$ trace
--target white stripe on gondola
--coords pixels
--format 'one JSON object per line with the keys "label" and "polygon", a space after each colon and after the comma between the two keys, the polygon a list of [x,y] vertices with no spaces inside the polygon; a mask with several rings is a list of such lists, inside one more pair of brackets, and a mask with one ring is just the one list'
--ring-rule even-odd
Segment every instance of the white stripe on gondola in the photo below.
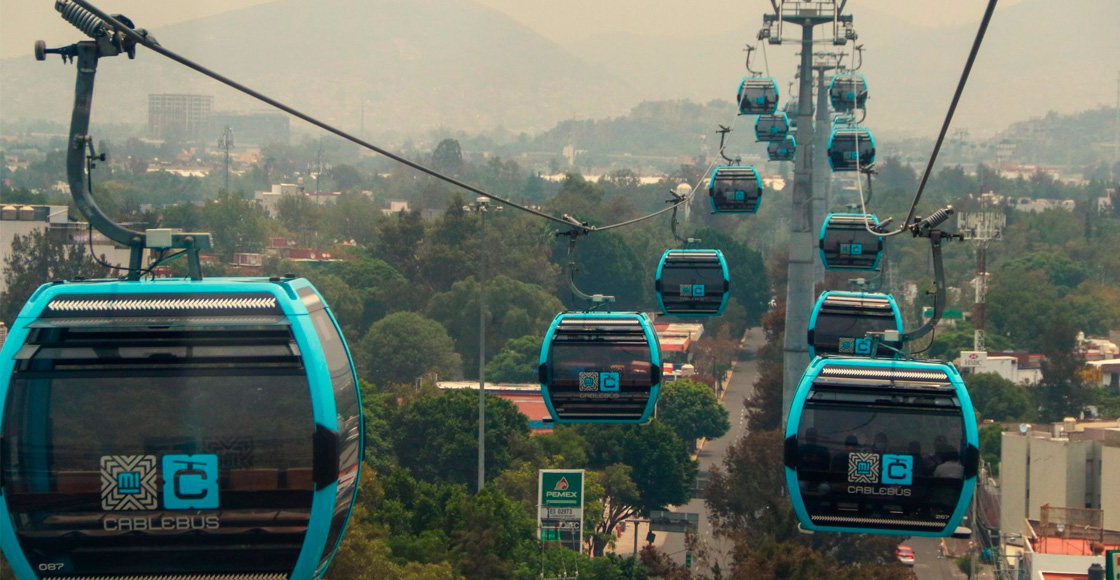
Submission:
{"label": "white stripe on gondola", "polygon": [[237,310],[273,308],[278,305],[274,296],[262,297],[230,298],[190,298],[172,299],[162,298],[140,299],[115,299],[75,300],[67,299],[55,300],[48,304],[47,309],[58,312],[128,311],[147,310]]}
{"label": "white stripe on gondola", "polygon": [[288,580],[290,575],[279,573],[249,573],[235,574],[199,574],[177,575],[127,575],[66,577],[70,580]]}
{"label": "white stripe on gondola", "polygon": [[820,371],[820,376],[834,376],[864,378],[907,379],[919,379],[944,380],[948,378],[944,372],[891,369],[847,368],[826,367]]}
{"label": "white stripe on gondola", "polygon": [[811,516],[811,520],[815,523],[821,522],[834,523],[882,525],[896,525],[917,526],[942,529],[947,525],[943,522],[935,522],[912,520],[905,521],[875,518],[854,517],[846,516],[823,516]]}

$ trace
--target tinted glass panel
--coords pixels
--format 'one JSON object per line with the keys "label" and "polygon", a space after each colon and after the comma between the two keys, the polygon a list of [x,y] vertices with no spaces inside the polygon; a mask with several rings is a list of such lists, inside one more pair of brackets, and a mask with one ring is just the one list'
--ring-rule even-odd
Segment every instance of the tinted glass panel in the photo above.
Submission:
{"label": "tinted glass panel", "polygon": [[86,575],[290,570],[298,556],[310,513],[313,421],[307,384],[304,375],[231,376],[225,373],[186,377],[166,373],[92,378],[52,378],[48,373],[19,373],[9,392],[4,419],[5,464],[3,470],[9,507],[17,533],[31,565],[64,563],[60,573]]}
{"label": "tinted glass panel", "polygon": [[830,225],[825,232],[822,248],[826,265],[830,268],[870,269],[877,263],[881,245],[880,236],[867,230],[863,223],[855,225],[837,226]]}
{"label": "tinted glass panel", "polygon": [[[593,379],[597,381],[601,377],[602,373],[617,373],[621,390],[643,390],[648,391],[651,385],[651,356],[650,347],[645,343],[636,343],[625,345],[604,343],[600,344],[578,343],[553,343],[550,354],[550,366],[552,370],[551,388],[560,391],[601,391],[608,392],[613,386],[608,383],[603,385],[607,389],[591,389],[590,383],[581,389],[581,380]],[[600,376],[590,377],[594,373]]]}
{"label": "tinted glass panel", "polygon": [[662,270],[661,284],[663,304],[669,312],[714,311],[720,306],[724,292],[725,281],[722,268],[717,262],[702,266],[691,266],[667,263]]}
{"label": "tinted glass panel", "polygon": [[353,369],[342,338],[325,310],[321,308],[310,314],[328,364],[334,396],[340,437],[339,480],[330,530],[320,564],[326,564],[344,529],[351,505],[357,490],[358,467],[361,457],[361,413]]}
{"label": "tinted glass panel", "polygon": [[[878,527],[938,531],[945,526],[957,505],[963,485],[964,430],[959,409],[930,410],[928,406],[938,401],[929,400],[912,408],[891,408],[882,397],[872,397],[853,408],[825,403],[807,403],[799,425],[797,470],[801,494],[810,517],[817,524],[852,527]],[[863,518],[893,522],[889,525],[857,524],[844,518]],[[864,407],[877,399],[881,408]],[[956,401],[942,398],[940,407]]]}
{"label": "tinted glass panel", "polygon": [[[816,355],[831,354],[866,355],[870,352],[856,352],[860,346],[857,341],[866,337],[868,332],[881,332],[885,330],[897,330],[897,322],[893,316],[882,316],[854,315],[820,312],[813,328],[813,346]],[[886,355],[889,350],[881,347],[877,351]]]}

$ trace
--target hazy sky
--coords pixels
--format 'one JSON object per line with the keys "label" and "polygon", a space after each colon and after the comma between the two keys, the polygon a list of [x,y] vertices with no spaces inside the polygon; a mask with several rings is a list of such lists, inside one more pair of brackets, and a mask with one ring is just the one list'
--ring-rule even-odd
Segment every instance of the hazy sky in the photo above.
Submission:
{"label": "hazy sky", "polygon": [[[760,23],[761,14],[769,9],[769,0],[511,0],[475,0],[482,4],[503,12],[549,38],[564,43],[613,30],[637,34],[666,35],[682,38],[694,36],[704,31],[723,32],[743,25]],[[53,10],[54,0],[0,0],[0,58],[31,54],[34,39],[44,39],[50,47],[77,40],[76,32]],[[271,0],[98,0],[97,5],[108,12],[125,14],[141,27],[152,29],[165,25],[264,3]],[[941,0],[931,3],[908,0],[849,0],[847,10],[857,14],[861,8],[873,9],[903,20],[932,27],[949,26],[979,20],[986,4],[985,0]],[[999,7],[1006,8],[1024,0],[1000,0]],[[400,1],[434,1],[430,0],[395,0]]]}

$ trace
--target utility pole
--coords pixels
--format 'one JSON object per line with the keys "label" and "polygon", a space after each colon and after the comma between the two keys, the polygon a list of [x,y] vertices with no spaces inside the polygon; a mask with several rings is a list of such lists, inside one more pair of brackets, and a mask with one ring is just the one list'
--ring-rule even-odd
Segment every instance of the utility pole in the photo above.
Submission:
{"label": "utility pole", "polygon": [[[830,207],[831,173],[827,155],[828,145],[831,132],[830,104],[827,87],[827,72],[838,68],[842,54],[830,52],[822,52],[814,55],[815,61],[812,68],[817,73],[816,116],[816,127],[812,151],[813,177],[813,206],[812,213],[813,233],[819,232]],[[823,283],[825,274],[824,264],[819,260],[819,253],[813,251],[814,267],[814,285]]]}
{"label": "utility pole", "polygon": [[832,24],[834,44],[840,45],[855,37],[850,17],[840,14],[844,3],[828,2],[801,2],[774,0],[775,13],[763,15],[765,27],[758,35],[773,44],[781,44],[783,24],[801,26],[801,57],[799,71],[799,96],[797,117],[799,150],[796,158],[792,200],[790,248],[786,305],[783,380],[783,418],[787,415],[800,378],[810,362],[807,345],[808,324],[814,299],[814,268],[817,233],[813,231],[813,179],[815,132],[812,115],[813,103],[813,30],[817,25]]}
{"label": "utility pole", "polygon": [[1001,239],[1003,230],[1006,224],[1006,215],[996,212],[961,213],[958,218],[958,226],[964,237],[976,247],[977,257],[977,277],[975,281],[975,302],[973,307],[972,318],[974,329],[974,351],[986,351],[986,322],[985,309],[987,281],[986,260],[986,250],[991,241]]}
{"label": "utility pole", "polygon": [[225,171],[224,186],[227,193],[230,191],[230,184],[229,180],[230,172],[230,150],[234,145],[233,136],[233,132],[230,126],[226,124],[223,134],[219,137],[218,146],[220,149],[224,149],[225,155]]}
{"label": "utility pole", "polygon": [[[1120,70],[1117,73],[1117,91],[1116,114],[1116,118],[1114,126],[1114,135],[1113,162],[1110,168],[1110,181],[1116,183],[1118,177],[1116,173],[1118,164],[1120,164]],[[1115,203],[1120,203],[1120,197],[1112,202]]]}
{"label": "utility pole", "polygon": [[[490,198],[478,197],[474,203],[463,206],[464,211],[477,212],[480,216],[480,261],[479,284],[479,406],[478,433],[478,460],[477,489],[481,493],[485,481],[485,355],[486,275],[487,257],[485,232],[486,216],[489,211]],[[493,211],[501,211],[503,207],[497,206]]]}

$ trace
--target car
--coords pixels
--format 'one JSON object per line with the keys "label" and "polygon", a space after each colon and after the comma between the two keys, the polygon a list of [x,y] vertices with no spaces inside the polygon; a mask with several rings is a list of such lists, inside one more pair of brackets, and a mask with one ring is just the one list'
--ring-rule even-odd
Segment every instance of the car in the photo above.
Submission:
{"label": "car", "polygon": [[915,556],[912,548],[902,545],[897,547],[896,554],[897,559],[902,563],[908,566],[913,566],[915,561]]}

